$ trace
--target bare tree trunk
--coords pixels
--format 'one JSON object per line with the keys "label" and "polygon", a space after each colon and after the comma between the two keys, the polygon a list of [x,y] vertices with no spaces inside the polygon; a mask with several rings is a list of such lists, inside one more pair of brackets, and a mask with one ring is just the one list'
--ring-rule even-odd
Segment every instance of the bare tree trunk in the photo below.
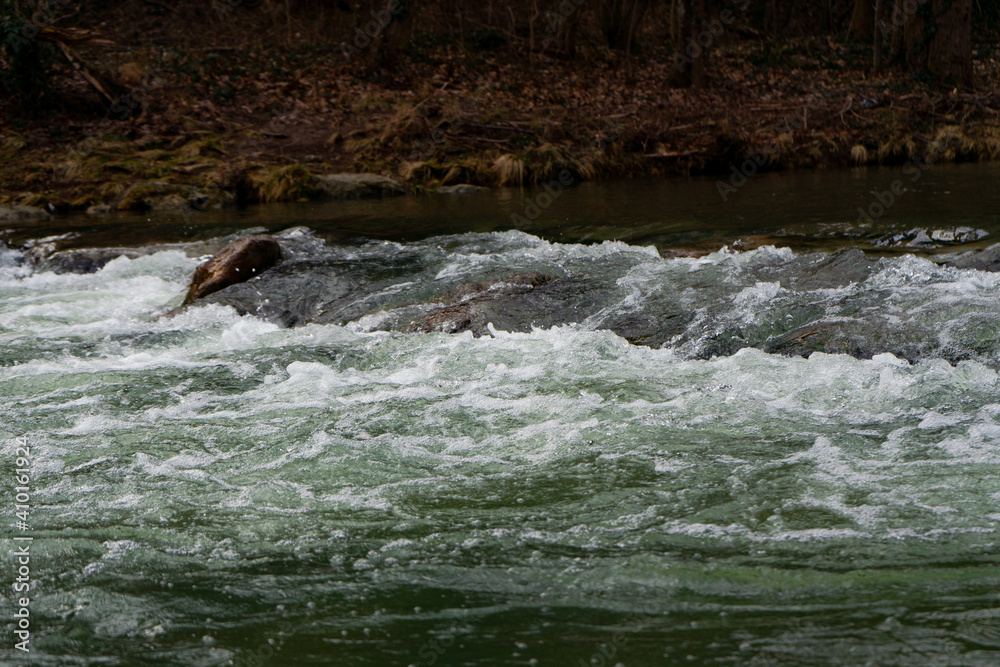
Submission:
{"label": "bare tree trunk", "polygon": [[692,83],[692,69],[693,59],[691,55],[693,51],[690,37],[693,33],[694,29],[692,0],[679,0],[677,8],[680,26],[679,33],[679,39],[674,42],[674,69],[669,78],[669,82],[672,87],[689,87]]}
{"label": "bare tree trunk", "polygon": [[699,40],[700,28],[706,20],[705,0],[693,0],[694,9],[691,26],[691,37],[692,41],[698,48],[694,48],[693,60],[691,68],[691,79],[692,85],[696,88],[705,88],[706,82],[705,52],[708,47],[702,46]]}
{"label": "bare tree trunk", "polygon": [[850,26],[850,35],[854,38],[860,40],[865,40],[870,39],[873,35],[873,29],[875,17],[873,0],[855,0],[852,15]]}
{"label": "bare tree trunk", "polygon": [[679,38],[679,31],[678,20],[680,17],[680,10],[678,6],[678,0],[671,0],[670,19],[670,38],[672,44],[676,44]]}
{"label": "bare tree trunk", "polygon": [[693,86],[699,88],[705,87],[707,83],[706,66],[706,51],[710,47],[712,39],[703,38],[711,33],[706,29],[706,0],[683,0],[679,5],[681,13],[681,39],[676,43],[674,56],[675,66],[669,80],[670,85],[674,87],[684,87]]}
{"label": "bare tree trunk", "polygon": [[935,76],[939,81],[971,87],[975,84],[972,62],[971,28],[972,0],[925,0],[926,4],[911,15],[907,16],[903,32],[904,56],[905,62],[910,69],[927,71]]}
{"label": "bare tree trunk", "polygon": [[529,51],[528,55],[529,61],[533,62],[534,58],[535,42],[535,23],[541,15],[538,5],[537,0],[533,0],[532,6],[533,8],[533,13],[529,21]]}
{"label": "bare tree trunk", "polygon": [[598,19],[600,28],[606,39],[609,47],[613,49],[628,49],[631,45],[629,41],[646,11],[650,0],[601,0],[598,6]]}
{"label": "bare tree trunk", "polygon": [[583,11],[583,7],[577,7],[570,12],[568,16],[564,16],[557,29],[556,40],[559,50],[569,57],[574,57],[576,53],[576,46],[580,22]]}
{"label": "bare tree trunk", "polygon": [[890,60],[895,61],[900,60],[902,52],[902,44],[903,28],[905,24],[906,16],[904,9],[904,0],[894,0],[890,24],[891,41],[890,42]]}
{"label": "bare tree trunk", "polygon": [[381,27],[372,45],[369,62],[369,66],[388,66],[398,59],[400,55],[409,49],[412,36],[412,27],[413,17],[410,8],[413,0],[385,0],[380,10],[372,12],[373,21]]}
{"label": "bare tree trunk", "polygon": [[877,73],[882,69],[882,57],[883,35],[880,24],[883,0],[876,0],[874,12],[873,39],[873,71]]}

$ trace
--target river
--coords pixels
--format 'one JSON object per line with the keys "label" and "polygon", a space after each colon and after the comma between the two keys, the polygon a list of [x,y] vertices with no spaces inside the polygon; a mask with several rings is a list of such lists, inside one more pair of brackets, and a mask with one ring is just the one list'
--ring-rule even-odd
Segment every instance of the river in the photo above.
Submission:
{"label": "river", "polygon": [[[79,217],[6,229],[0,259],[0,419],[8,553],[30,541],[30,654],[15,649],[17,564],[9,555],[0,574],[5,664],[69,665],[995,665],[1000,659],[1000,273],[944,265],[959,253],[1000,241],[1000,169],[992,165],[933,166],[913,182],[900,168],[753,176],[723,203],[713,179],[585,185],[558,193],[531,223],[513,231],[511,221],[540,191],[331,204],[268,206],[214,214],[107,220]],[[241,314],[224,300],[195,305],[172,317],[157,317],[180,302],[200,254],[247,230],[291,233],[326,258],[315,280],[348,276],[357,290],[332,314],[285,327],[275,318]],[[514,295],[499,303],[522,314],[499,327],[500,313],[475,332],[412,331],[414,305],[506,271],[545,273],[559,289],[533,288],[559,303]],[[53,235],[61,248],[145,246],[88,274],[56,273],[26,261],[24,243]],[[23,525],[15,524],[18,449],[30,448],[30,498]],[[898,178],[909,188],[869,223],[857,219]]]}

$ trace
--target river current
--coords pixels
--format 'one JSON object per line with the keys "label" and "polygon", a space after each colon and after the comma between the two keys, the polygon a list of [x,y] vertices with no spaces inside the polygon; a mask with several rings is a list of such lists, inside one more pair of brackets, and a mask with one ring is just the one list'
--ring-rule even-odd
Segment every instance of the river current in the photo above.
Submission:
{"label": "river current", "polygon": [[[1000,377],[1000,274],[946,266],[912,255],[877,258],[802,252],[772,246],[693,257],[662,257],[654,248],[617,242],[587,245],[553,243],[521,232],[495,232],[338,246],[317,241],[357,292],[294,323],[216,299],[158,318],[179,303],[200,254],[180,246],[114,260],[86,276],[33,268],[16,249],[0,254],[0,429],[6,506],[13,508],[17,443],[31,447],[31,501],[24,536],[31,536],[31,654],[0,647],[4,663],[115,665],[995,665],[1000,658]],[[411,327],[420,304],[502,272],[551,275],[565,299],[546,311],[544,299],[503,326],[492,320],[456,333]],[[4,619],[12,638],[15,568],[11,560],[0,575]],[[509,312],[543,284],[502,296]],[[241,287],[267,299],[264,276]],[[628,337],[635,327],[655,333],[670,325],[670,335]],[[843,260],[851,266],[829,277],[822,268]]]}

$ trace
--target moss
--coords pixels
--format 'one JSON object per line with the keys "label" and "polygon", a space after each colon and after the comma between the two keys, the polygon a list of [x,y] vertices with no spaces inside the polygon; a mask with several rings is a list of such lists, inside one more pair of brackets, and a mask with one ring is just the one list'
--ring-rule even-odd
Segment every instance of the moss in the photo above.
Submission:
{"label": "moss", "polygon": [[146,211],[153,207],[154,202],[159,199],[172,196],[180,196],[185,197],[190,194],[190,186],[160,181],[153,181],[136,184],[126,191],[117,205],[118,210],[127,211]]}
{"label": "moss", "polygon": [[136,172],[135,163],[127,160],[123,161],[106,162],[102,167],[102,172],[109,173],[117,173],[132,174]]}
{"label": "moss", "polygon": [[222,143],[217,137],[211,136],[197,139],[186,143],[176,150],[176,157],[181,160],[192,160],[199,157],[212,154],[219,155],[223,154]]}
{"label": "moss", "polygon": [[365,94],[359,100],[352,105],[352,110],[357,113],[361,113],[371,111],[383,111],[392,108],[392,104],[389,100],[373,95]]}
{"label": "moss", "polygon": [[172,155],[171,153],[162,149],[157,149],[153,149],[143,150],[135,153],[135,157],[144,160],[149,160],[156,161],[165,159]]}
{"label": "moss", "polygon": [[104,183],[99,187],[98,191],[101,201],[112,201],[120,197],[126,191],[127,187],[125,184],[113,181],[109,181]]}

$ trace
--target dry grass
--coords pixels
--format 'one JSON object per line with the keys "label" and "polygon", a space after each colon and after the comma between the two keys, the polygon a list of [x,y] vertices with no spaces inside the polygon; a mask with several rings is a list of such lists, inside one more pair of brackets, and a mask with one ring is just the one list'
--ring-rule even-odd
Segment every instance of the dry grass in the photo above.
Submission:
{"label": "dry grass", "polygon": [[856,144],[851,148],[850,157],[852,162],[857,165],[864,165],[868,163],[870,159],[869,153],[866,147],[860,144]]}
{"label": "dry grass", "polygon": [[787,132],[778,135],[772,148],[764,153],[769,156],[769,161],[777,165],[786,165],[794,156],[796,144],[792,134]]}
{"label": "dry grass", "polygon": [[573,155],[570,147],[548,143],[543,144],[529,151],[527,157],[531,182],[536,184],[557,179],[562,171],[569,171],[578,177],[587,180],[595,178],[597,171],[593,158],[585,154]]}
{"label": "dry grass", "polygon": [[308,199],[314,188],[314,177],[308,169],[300,165],[290,165],[260,170],[248,174],[249,182],[256,191],[259,201],[267,203],[272,202],[282,202]]}
{"label": "dry grass", "polygon": [[927,159],[933,161],[953,161],[960,157],[965,158],[976,155],[976,143],[966,136],[961,128],[957,126],[945,126],[940,129],[935,137],[927,147]]}
{"label": "dry grass", "polygon": [[878,151],[878,160],[882,162],[904,160],[908,160],[914,158],[917,153],[917,146],[911,135],[906,134],[901,136],[897,136],[890,140],[880,143]]}
{"label": "dry grass", "polygon": [[512,185],[524,186],[525,181],[525,164],[522,159],[509,153],[505,153],[496,158],[493,162],[490,170],[495,174],[499,186]]}
{"label": "dry grass", "polygon": [[975,143],[978,155],[983,158],[994,160],[1000,158],[1000,128],[988,126],[980,126],[975,128],[970,139]]}

